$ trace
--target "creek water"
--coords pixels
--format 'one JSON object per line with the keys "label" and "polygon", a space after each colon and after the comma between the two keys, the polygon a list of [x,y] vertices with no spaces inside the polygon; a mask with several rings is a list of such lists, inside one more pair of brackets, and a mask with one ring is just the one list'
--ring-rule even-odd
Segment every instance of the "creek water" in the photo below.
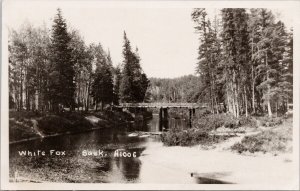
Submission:
{"label": "creek water", "polygon": [[[10,174],[11,180],[37,181],[90,183],[93,182],[118,183],[159,183],[189,183],[199,183],[197,179],[192,178],[190,174],[180,172],[176,170],[176,167],[172,168],[167,168],[151,162],[145,157],[147,149],[155,147],[156,150],[164,147],[161,141],[160,135],[146,135],[140,132],[160,132],[158,115],[154,114],[152,119],[138,123],[120,125],[113,128],[105,128],[84,133],[66,135],[41,139],[10,145]],[[188,120],[170,118],[167,128],[179,127],[184,128],[188,128]]]}

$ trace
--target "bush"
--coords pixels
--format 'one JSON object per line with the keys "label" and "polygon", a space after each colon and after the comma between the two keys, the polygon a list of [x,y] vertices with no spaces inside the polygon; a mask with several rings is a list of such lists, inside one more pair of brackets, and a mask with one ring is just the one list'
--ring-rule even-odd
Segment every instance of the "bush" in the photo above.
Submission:
{"label": "bush", "polygon": [[258,137],[252,136],[247,136],[242,139],[241,143],[237,143],[232,146],[231,149],[234,150],[235,150],[240,153],[247,151],[249,151],[251,153],[258,152],[260,151],[265,152],[265,151],[262,147],[262,146],[264,143],[264,141],[257,138]]}
{"label": "bush", "polygon": [[276,130],[270,130],[264,131],[256,135],[244,137],[240,143],[237,143],[232,146],[231,149],[236,151],[240,153],[248,151],[251,153],[258,152],[283,152],[288,151],[287,143],[288,141],[292,141],[292,124],[287,125],[289,126],[283,126]]}
{"label": "bush", "polygon": [[239,122],[241,126],[245,126],[253,128],[257,128],[258,127],[257,122],[254,118],[250,117],[242,116],[241,118],[240,116]]}
{"label": "bush", "polygon": [[234,129],[239,127],[239,121],[237,120],[228,119],[226,120],[225,118],[224,123],[224,127],[227,128]]}
{"label": "bush", "polygon": [[210,138],[207,132],[201,131],[198,129],[194,129],[196,128],[184,130],[174,128],[169,131],[170,132],[165,132],[161,135],[161,139],[164,144],[168,146],[189,146],[194,145],[200,143],[204,143],[210,140]]}
{"label": "bush", "polygon": [[262,126],[269,127],[277,126],[278,125],[282,124],[283,121],[282,118],[278,117],[270,117],[272,118],[266,117],[262,117],[261,119],[260,117],[260,122]]}

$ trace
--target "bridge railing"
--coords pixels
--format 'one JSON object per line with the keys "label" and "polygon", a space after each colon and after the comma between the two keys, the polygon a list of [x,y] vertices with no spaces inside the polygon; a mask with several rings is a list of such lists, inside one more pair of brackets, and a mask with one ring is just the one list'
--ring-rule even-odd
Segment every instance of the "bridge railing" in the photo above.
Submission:
{"label": "bridge railing", "polygon": [[120,102],[119,107],[151,107],[155,108],[166,107],[189,107],[193,108],[198,107],[206,107],[206,105],[205,104],[193,103],[121,103]]}

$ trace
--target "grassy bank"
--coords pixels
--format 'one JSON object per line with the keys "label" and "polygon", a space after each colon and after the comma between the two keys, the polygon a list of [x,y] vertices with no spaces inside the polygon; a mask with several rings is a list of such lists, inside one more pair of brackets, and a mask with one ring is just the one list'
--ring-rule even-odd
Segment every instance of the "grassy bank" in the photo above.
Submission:
{"label": "grassy bank", "polygon": [[274,118],[268,120],[265,124],[265,119],[263,119],[261,123],[265,128],[261,129],[256,135],[245,136],[240,142],[234,144],[231,149],[239,153],[253,153],[257,152],[278,154],[283,153],[292,152],[292,141],[293,129],[292,116],[288,117]]}
{"label": "grassy bank", "polygon": [[236,119],[232,116],[227,114],[214,114],[199,113],[193,117],[192,127],[194,128],[183,130],[179,128],[173,128],[166,132],[162,134],[162,140],[165,145],[172,146],[180,145],[181,146],[190,146],[198,144],[205,145],[210,145],[228,139],[234,135],[227,133],[221,133],[218,129],[222,127],[223,129],[236,132],[241,131],[240,127],[244,126],[248,126],[250,128],[256,128],[257,124],[255,120],[249,117],[248,118],[244,117],[240,118],[241,119]]}
{"label": "grassy bank", "polygon": [[228,114],[210,114],[203,112],[195,116],[192,124],[192,128],[188,129],[173,128],[162,134],[162,142],[168,146],[191,146],[196,145],[209,146],[226,140],[232,137],[245,136],[241,141],[234,144],[231,149],[239,153],[248,152],[254,153],[255,152],[260,152],[267,153],[265,152],[275,153],[291,151],[292,133],[292,116],[272,117],[274,118],[262,117],[245,117],[243,116],[237,119]]}
{"label": "grassy bank", "polygon": [[86,131],[98,128],[111,127],[117,124],[124,123],[128,121],[134,120],[130,114],[125,112],[115,111],[109,111],[87,112],[83,113],[79,112],[66,112],[58,114],[49,113],[41,114],[33,112],[24,111],[20,112],[14,111],[10,111],[9,116],[9,141],[14,142],[22,140],[31,139],[47,136],[68,133],[74,133]]}

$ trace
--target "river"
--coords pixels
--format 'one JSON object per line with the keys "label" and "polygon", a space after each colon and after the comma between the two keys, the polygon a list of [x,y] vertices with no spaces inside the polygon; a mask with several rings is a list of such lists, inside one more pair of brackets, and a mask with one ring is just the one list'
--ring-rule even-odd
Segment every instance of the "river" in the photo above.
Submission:
{"label": "river", "polygon": [[[165,168],[158,164],[154,164],[149,161],[140,159],[145,155],[144,153],[147,149],[155,147],[157,149],[164,147],[160,139],[160,135],[138,135],[134,132],[159,132],[159,122],[158,115],[154,114],[152,119],[140,123],[119,125],[113,128],[107,128],[91,131],[86,133],[66,135],[35,140],[17,144],[10,145],[10,173],[11,181],[27,181],[38,182],[42,181],[67,182],[83,182],[87,183],[94,182],[117,183],[157,183],[157,181],[161,183],[190,183],[197,183],[197,180],[193,178],[189,174],[178,171],[174,168]],[[177,127],[188,128],[187,120],[170,118],[167,128]],[[156,178],[159,174],[159,179]]]}
{"label": "river", "polygon": [[[214,149],[201,149],[200,144],[193,147],[179,147],[181,146],[170,147],[164,146],[160,139],[160,135],[145,136],[151,132],[160,132],[158,116],[154,114],[153,119],[144,122],[117,126],[113,128],[106,128],[79,134],[66,135],[41,139],[10,145],[10,181],[15,182],[31,182],[96,183],[145,183],[168,184],[241,184],[262,185],[283,186],[280,188],[285,188],[293,183],[293,179],[298,172],[293,161],[299,161],[294,159],[291,153],[283,154],[279,156],[267,155],[266,154],[254,156],[241,155],[227,150],[220,149],[235,140],[224,143]],[[183,128],[189,128],[188,121],[180,119],[169,119],[169,128],[174,128],[175,126]],[[26,152],[26,151],[35,152],[37,156],[20,156],[21,151]],[[129,157],[119,156],[122,151]],[[45,152],[45,157],[40,153]],[[135,132],[145,132],[141,134]],[[92,154],[87,156],[88,152]]]}

